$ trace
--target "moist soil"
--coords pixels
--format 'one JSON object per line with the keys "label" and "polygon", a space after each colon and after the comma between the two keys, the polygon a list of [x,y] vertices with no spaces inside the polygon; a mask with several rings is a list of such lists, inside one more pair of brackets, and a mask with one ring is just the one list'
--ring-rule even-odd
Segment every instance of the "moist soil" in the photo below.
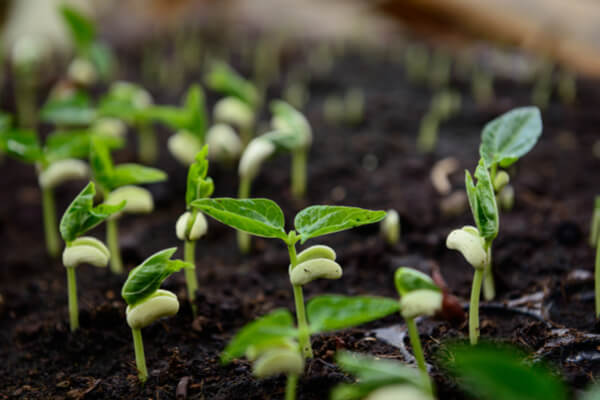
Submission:
{"label": "moist soil", "polygon": [[[119,295],[125,276],[114,276],[108,270],[85,266],[77,269],[81,329],[74,334],[69,331],[65,271],[60,261],[46,257],[41,222],[41,202],[33,167],[5,158],[1,165],[0,247],[2,264],[0,276],[0,398],[51,399],[281,399],[285,383],[283,376],[259,381],[251,375],[251,365],[243,358],[223,367],[218,355],[242,325],[280,306],[293,310],[293,298],[287,275],[287,250],[278,240],[254,239],[252,253],[243,257],[237,250],[234,230],[210,219],[208,233],[197,244],[198,317],[194,320],[186,296],[183,274],[174,274],[163,286],[180,296],[180,313],[142,330],[150,378],[144,386],[137,381],[131,334],[124,317],[125,304]],[[414,150],[420,117],[427,111],[432,92],[427,86],[407,82],[401,65],[384,56],[351,51],[338,57],[331,72],[309,81],[310,100],[305,110],[313,128],[314,142],[310,154],[308,195],[301,202],[292,198],[289,189],[289,158],[281,155],[265,164],[253,187],[253,196],[270,198],[282,205],[289,227],[297,210],[312,204],[340,204],[399,211],[403,230],[400,243],[390,247],[379,237],[378,226],[369,226],[313,240],[334,247],[345,275],[338,281],[315,281],[305,288],[306,299],[326,293],[396,297],[392,277],[396,267],[411,266],[430,273],[432,265],[438,265],[452,293],[467,304],[473,271],[457,252],[446,250],[445,238],[452,229],[473,223],[468,208],[453,217],[442,216],[439,205],[443,198],[432,185],[429,171],[438,160],[451,156],[458,158],[461,168],[450,176],[453,191],[464,189],[464,169],[473,170],[477,162],[480,131],[485,122],[514,107],[529,104],[532,84],[500,79],[495,82],[496,99],[486,107],[476,106],[468,92],[469,83],[453,77],[451,85],[463,94],[460,114],[441,124],[436,151],[424,156]],[[527,351],[533,359],[547,361],[562,375],[574,393],[593,381],[600,371],[600,329],[594,320],[592,271],[595,257],[587,239],[600,162],[590,151],[598,137],[600,92],[595,82],[579,81],[576,104],[564,106],[555,95],[543,113],[544,133],[536,147],[511,170],[516,195],[514,209],[501,212],[500,232],[493,246],[497,298],[491,303],[482,302],[481,325],[483,338],[515,344]],[[156,199],[156,211],[148,216],[124,217],[119,223],[123,260],[130,269],[158,250],[180,245],[173,227],[184,206],[186,168],[177,164],[166,150],[167,130],[157,127],[162,145],[158,166],[169,173],[169,181],[149,186]],[[404,325],[400,316],[392,316],[358,328],[312,337],[315,358],[309,361],[298,388],[299,399],[326,399],[333,385],[353,380],[334,365],[335,351],[345,349],[412,363],[409,343],[382,340],[379,329]],[[435,361],[447,340],[466,340],[467,323],[425,319],[418,325],[440,399],[461,399],[467,397]],[[321,107],[327,94],[342,94],[350,87],[362,88],[366,97],[364,121],[358,124],[331,124],[324,120]],[[209,172],[216,184],[215,196],[236,196],[237,170],[212,163]],[[124,78],[139,81],[140,58],[133,49],[120,49]],[[59,217],[85,182],[72,182],[55,190]],[[180,94],[153,81],[145,82],[159,103],[176,102]],[[118,162],[136,162],[134,132],[130,132],[130,146],[114,155]],[[298,63],[302,56],[286,54],[285,72]],[[1,101],[4,109],[14,110],[12,97],[5,89]],[[184,82],[199,82],[202,70],[187,72]],[[268,98],[280,97],[281,82],[269,89]],[[208,92],[210,107],[218,97]],[[92,233],[103,238],[103,227]],[[248,68],[237,61],[242,72]]]}

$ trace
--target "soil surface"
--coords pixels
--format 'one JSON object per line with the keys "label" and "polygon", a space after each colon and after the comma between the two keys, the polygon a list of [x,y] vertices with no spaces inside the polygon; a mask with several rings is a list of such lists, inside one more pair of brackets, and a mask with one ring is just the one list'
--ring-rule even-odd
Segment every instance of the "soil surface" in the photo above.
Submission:
{"label": "soil surface", "polygon": [[[143,334],[150,379],[143,387],[137,381],[131,334],[124,317],[125,304],[119,295],[125,276],[114,276],[108,270],[85,266],[77,269],[81,329],[74,334],[69,331],[65,271],[60,261],[46,257],[41,220],[41,201],[33,167],[5,158],[0,167],[0,260],[0,398],[29,399],[175,399],[177,384],[188,387],[180,399],[283,399],[284,377],[256,380],[245,358],[222,367],[217,357],[228,341],[244,324],[278,307],[294,308],[287,272],[287,250],[279,240],[254,239],[252,254],[243,257],[236,250],[235,231],[211,219],[208,233],[197,245],[197,269],[200,285],[197,301],[199,315],[194,321],[187,303],[183,273],[169,278],[163,287],[176,293],[181,301],[180,313],[144,329]],[[420,118],[428,110],[432,89],[406,81],[402,65],[386,55],[350,50],[336,58],[333,71],[309,81],[310,100],[305,111],[315,134],[310,156],[308,193],[304,201],[293,200],[289,190],[289,156],[280,156],[265,164],[253,187],[253,196],[271,198],[283,207],[289,227],[297,210],[312,204],[342,204],[377,209],[397,209],[401,216],[402,236],[399,245],[386,246],[373,225],[310,241],[333,246],[345,271],[342,280],[313,282],[305,288],[306,299],[322,293],[365,294],[396,297],[392,277],[396,268],[409,265],[429,273],[437,263],[452,293],[467,302],[473,271],[459,253],[445,249],[445,238],[452,229],[473,223],[468,208],[451,218],[440,213],[441,196],[433,187],[429,174],[436,161],[450,156],[458,158],[461,168],[450,176],[454,192],[464,188],[464,169],[473,170],[477,162],[480,131],[486,122],[511,108],[529,104],[532,84],[496,80],[496,100],[486,107],[477,107],[469,93],[469,83],[454,77],[450,85],[463,93],[461,113],[441,125],[436,151],[428,155],[417,154],[415,144]],[[594,196],[598,194],[600,159],[593,157],[591,148],[598,138],[600,91],[594,82],[579,81],[576,104],[564,107],[555,95],[543,113],[544,132],[537,146],[510,171],[516,195],[514,209],[501,212],[500,233],[493,246],[497,298],[491,303],[482,302],[481,321],[482,337],[520,345],[536,359],[549,361],[576,392],[600,374],[600,329],[594,320],[592,271],[595,253],[586,242]],[[335,350],[348,349],[412,363],[408,339],[402,341],[402,317],[392,316],[364,327],[312,337],[315,358],[309,362],[299,385],[299,399],[326,399],[334,384],[353,379],[334,366]],[[172,246],[180,246],[174,231],[175,220],[183,212],[186,168],[177,164],[166,150],[167,130],[157,126],[163,147],[157,165],[169,173],[169,181],[149,186],[155,196],[157,210],[152,215],[125,217],[119,223],[122,256],[130,269],[154,252]],[[466,339],[467,325],[424,318],[419,324],[427,359],[431,362],[439,399],[461,399],[466,397],[435,363],[435,354],[447,339]],[[363,89],[366,99],[364,121],[355,125],[327,123],[322,114],[323,100],[330,94],[341,94],[351,87]],[[216,184],[215,196],[236,196],[237,170],[212,163],[209,172]],[[139,51],[120,49],[123,78],[138,81],[142,78]],[[177,102],[184,89],[164,88],[155,80],[145,82],[159,103]],[[55,190],[59,217],[85,182],[73,182]],[[285,52],[283,71],[290,71],[304,60],[308,48]],[[131,146],[114,154],[118,162],[136,161],[134,132],[130,132]],[[201,69],[189,69],[182,82],[198,82],[202,76]],[[14,111],[12,95],[3,90],[0,106]],[[244,73],[249,71],[241,56],[234,52],[233,61]],[[282,82],[269,89],[268,98],[280,97]],[[219,97],[208,91],[209,106]],[[91,233],[103,239],[103,227]]]}

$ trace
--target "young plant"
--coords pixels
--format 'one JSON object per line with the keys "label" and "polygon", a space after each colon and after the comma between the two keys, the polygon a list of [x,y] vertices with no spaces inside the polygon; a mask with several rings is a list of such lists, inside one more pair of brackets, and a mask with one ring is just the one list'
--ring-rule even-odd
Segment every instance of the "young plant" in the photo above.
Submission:
{"label": "young plant", "polygon": [[66,26],[76,50],[76,57],[69,67],[69,77],[77,83],[84,86],[88,86],[94,83],[99,78],[105,81],[108,80],[114,68],[115,59],[113,54],[109,47],[97,40],[96,28],[94,21],[80,13],[74,8],[67,5],[61,5],[60,11]]}
{"label": "young plant", "polygon": [[[506,168],[512,165],[519,159],[530,151],[537,142],[542,132],[542,123],[539,109],[535,107],[523,107],[509,111],[486,124],[482,132],[479,152],[486,168],[489,172],[490,178],[494,191],[502,201],[502,203],[511,207],[514,200],[514,191],[508,183],[510,179],[506,171],[498,170],[499,167]],[[484,297],[488,300],[494,299],[495,294],[492,268],[491,245],[490,245],[485,270]]]}
{"label": "young plant", "polygon": [[447,120],[460,111],[462,103],[460,93],[449,90],[442,90],[434,95],[431,101],[430,108],[421,121],[419,133],[417,140],[417,147],[420,152],[426,153],[431,152],[435,149],[437,142],[439,125],[443,122]]}
{"label": "young plant", "polygon": [[233,128],[229,125],[221,123],[217,123],[209,128],[206,134],[206,142],[209,148],[209,152],[208,156],[210,160],[215,160],[229,167],[238,159],[242,151],[242,143],[239,137]]}
{"label": "young plant", "polygon": [[469,172],[465,170],[465,183],[470,207],[477,227],[467,226],[453,231],[447,236],[446,244],[448,248],[460,251],[467,261],[472,265],[475,270],[472,286],[469,311],[469,335],[471,344],[476,345],[479,335],[479,304],[481,288],[486,271],[491,276],[490,266],[491,262],[491,245],[498,233],[499,225],[499,218],[495,195],[491,179],[483,159],[480,159],[474,175],[477,180],[476,186]]}
{"label": "young plant", "polygon": [[[53,132],[48,136],[45,145],[41,144],[36,133],[32,131],[23,131],[10,128],[6,128],[0,135],[0,147],[7,155],[23,162],[35,165],[42,196],[42,206],[45,237],[48,254],[53,257],[59,256],[60,248],[60,240],[58,234],[58,226],[53,192],[54,188],[69,180],[84,179],[89,176],[89,166],[80,158],[87,158],[89,154],[90,142],[95,135],[85,131],[79,132]],[[106,137],[97,137],[97,140],[108,146],[117,147],[123,143],[119,140]]]}
{"label": "young plant", "polygon": [[211,178],[207,176],[208,166],[207,155],[209,147],[205,145],[202,149],[196,156],[196,162],[191,165],[188,171],[186,195],[186,212],[179,217],[176,224],[176,234],[178,238],[184,242],[184,260],[193,266],[193,268],[187,268],[185,272],[188,294],[188,298],[191,304],[194,317],[196,316],[195,295],[198,285],[195,267],[195,249],[196,241],[206,233],[207,229],[207,223],[204,215],[191,205],[194,200],[210,197],[214,190],[214,185]]}
{"label": "young plant", "polygon": [[158,144],[155,131],[147,114],[152,106],[153,100],[149,92],[142,87],[132,83],[120,81],[114,83],[110,86],[109,90],[100,100],[97,112],[98,117],[110,117],[119,119],[134,127],[138,135],[138,155],[140,160],[144,163],[151,164],[155,162],[158,156]]}
{"label": "young plant", "polygon": [[[263,378],[284,373],[287,377],[285,400],[292,400],[296,399],[296,389],[298,378],[304,371],[305,358],[298,343],[302,331],[294,326],[292,314],[286,309],[277,309],[243,327],[230,342],[222,353],[221,358],[222,363],[227,364],[235,359],[245,355],[247,359],[253,362],[253,372],[256,377]],[[314,298],[307,304],[308,318],[310,324],[307,328],[309,334],[316,334],[348,328],[388,316],[398,310],[398,303],[391,299],[364,296],[352,297],[336,295],[326,295]]]}
{"label": "young plant", "polygon": [[596,247],[595,272],[595,293],[596,317],[600,319],[600,196],[596,196],[594,210],[592,218],[590,233],[590,244],[591,248]]}
{"label": "young plant", "polygon": [[127,279],[122,288],[121,295],[128,305],[126,311],[127,322],[132,331],[137,370],[139,379],[143,384],[147,379],[148,375],[145,358],[141,329],[164,317],[175,315],[179,308],[179,303],[175,294],[167,290],[159,289],[161,284],[167,277],[183,268],[193,268],[193,265],[180,260],[170,260],[177,248],[170,248],[155,253],[130,272]]}
{"label": "young plant", "polygon": [[249,143],[253,136],[253,132],[255,124],[256,114],[261,102],[260,94],[255,86],[249,81],[245,79],[229,66],[222,62],[214,62],[205,78],[205,81],[208,87],[226,96],[216,103],[213,112],[215,122],[221,122],[232,125],[239,130],[242,141],[245,147]]}
{"label": "young plant", "polygon": [[395,285],[400,297],[400,312],[406,322],[413,352],[417,361],[418,366],[423,376],[423,380],[429,380],[427,368],[415,320],[416,317],[425,316],[432,316],[442,309],[443,294],[441,290],[433,281],[430,277],[416,270],[410,268],[402,267],[396,270],[395,277]]}
{"label": "young plant", "polygon": [[95,137],[92,141],[90,157],[90,162],[93,177],[102,193],[107,204],[119,204],[125,199],[127,203],[122,212],[111,217],[106,224],[107,243],[111,254],[111,271],[116,274],[124,272],[119,248],[117,219],[124,213],[151,213],[154,206],[152,195],[148,190],[137,185],[167,180],[167,174],[160,170],[136,164],[125,164],[114,166],[107,146]]}
{"label": "young plant", "polygon": [[363,399],[374,400],[406,399],[417,400],[434,400],[429,378],[411,368],[397,361],[381,359],[371,356],[343,351],[336,355],[337,364],[346,372],[356,376],[358,381],[352,384],[344,383],[337,385],[331,393],[330,400],[359,400]]}
{"label": "young plant", "polygon": [[284,227],[284,214],[276,203],[267,199],[242,199],[218,198],[216,199],[201,199],[193,201],[192,206],[221,222],[238,230],[260,237],[281,239],[287,246],[290,260],[289,269],[290,282],[293,288],[299,333],[299,341],[303,355],[312,358],[312,350],[310,344],[303,297],[303,286],[316,279],[339,279],[342,274],[342,267],[335,261],[336,255],[334,249],[321,245],[314,245],[297,254],[295,245],[299,240],[302,244],[309,239],[367,224],[378,222],[385,217],[385,211],[372,211],[354,207],[332,206],[311,206],[300,211],[296,216],[294,222],[295,229],[286,233]]}
{"label": "young plant", "polygon": [[474,398],[485,400],[507,400],[524,399],[565,400],[572,397],[567,395],[567,390],[563,382],[543,364],[538,362],[532,363],[523,352],[513,347],[493,345],[489,343],[483,343],[475,348],[462,344],[455,343],[443,349],[444,353],[440,358],[444,367],[452,373],[460,387],[464,389]]}
{"label": "young plant", "polygon": [[95,186],[91,181],[77,196],[66,210],[60,222],[60,233],[66,244],[62,257],[67,274],[68,300],[71,332],[77,330],[79,326],[77,289],[75,269],[78,265],[86,263],[98,267],[106,267],[110,257],[110,252],[102,242],[94,237],[82,235],[96,226],[113,214],[125,208],[125,202],[115,205],[100,204],[94,207]]}

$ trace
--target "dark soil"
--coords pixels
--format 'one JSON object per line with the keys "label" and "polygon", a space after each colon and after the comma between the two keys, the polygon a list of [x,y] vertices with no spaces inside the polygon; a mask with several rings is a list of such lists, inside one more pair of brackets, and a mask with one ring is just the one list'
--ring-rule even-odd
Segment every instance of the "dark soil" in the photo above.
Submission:
{"label": "dark soil", "polygon": [[[212,220],[208,234],[198,243],[197,265],[200,287],[197,303],[199,316],[192,321],[182,273],[169,279],[163,286],[179,295],[182,306],[178,315],[143,330],[150,379],[143,387],[137,382],[131,334],[124,317],[125,305],[119,294],[124,278],[114,276],[107,270],[85,266],[77,270],[82,329],[73,335],[68,328],[65,270],[59,261],[45,256],[39,194],[33,167],[5,159],[1,166],[0,248],[2,264],[0,279],[0,398],[175,399],[177,385],[188,378],[187,399],[278,399],[283,397],[284,377],[259,381],[252,376],[249,362],[243,359],[222,367],[217,358],[229,339],[247,322],[277,307],[294,308],[287,272],[287,250],[278,240],[256,239],[249,257],[237,253],[234,231]],[[508,109],[529,103],[531,85],[505,80],[496,81],[496,102],[479,109],[469,97],[468,83],[456,79],[451,83],[463,93],[463,107],[459,115],[441,125],[437,151],[427,156],[416,154],[415,143],[420,118],[429,107],[430,89],[406,82],[401,66],[382,56],[375,61],[353,50],[337,59],[333,72],[309,82],[311,100],[305,110],[315,133],[310,158],[308,195],[304,201],[294,201],[289,192],[289,159],[281,156],[265,165],[252,190],[255,196],[272,198],[282,206],[289,223],[298,210],[309,204],[345,204],[377,209],[397,209],[402,219],[402,242],[393,248],[383,244],[374,225],[325,237],[321,242],[335,247],[345,274],[341,280],[313,282],[305,288],[307,298],[323,293],[366,294],[396,297],[391,276],[398,266],[412,266],[428,272],[433,261],[439,265],[451,291],[462,300],[468,299],[473,270],[458,253],[445,249],[445,238],[452,229],[473,223],[468,209],[457,217],[444,218],[439,211],[440,197],[428,178],[434,162],[450,155],[459,159],[461,170],[452,175],[453,190],[463,189],[463,168],[473,169],[478,158],[479,134],[484,123]],[[585,386],[600,374],[599,329],[594,318],[591,274],[574,283],[569,278],[574,270],[592,271],[595,255],[587,243],[588,226],[599,179],[600,160],[592,156],[591,147],[598,138],[600,92],[594,82],[581,81],[576,105],[565,107],[555,97],[543,114],[544,134],[532,152],[519,161],[512,180],[516,194],[515,209],[501,214],[501,231],[493,246],[498,299],[492,305],[481,305],[482,337],[517,344],[537,358],[551,362],[575,391]],[[124,261],[130,269],[157,250],[179,245],[173,227],[184,206],[185,168],[176,164],[164,146],[158,165],[169,173],[169,182],[150,186],[156,197],[157,209],[151,216],[127,217],[119,222]],[[378,329],[403,323],[398,315],[364,327],[313,337],[314,357],[299,385],[299,399],[325,399],[335,383],[352,380],[334,365],[335,350],[347,349],[405,361],[402,349],[378,338]],[[367,99],[364,122],[356,126],[326,124],[321,111],[324,98],[331,93],[341,93],[350,87],[363,88]],[[447,339],[465,339],[468,326],[424,319],[419,326],[429,362]],[[209,172],[216,184],[216,196],[235,196],[237,171],[212,164]],[[433,374],[440,399],[456,399],[465,397],[445,373],[434,366]],[[59,216],[84,182],[75,182],[56,190]],[[125,78],[139,80],[139,60],[122,49]],[[183,89],[174,94],[154,82],[147,82],[158,102],[176,102]],[[527,302],[511,307],[509,301],[540,292],[537,307]],[[114,156],[120,161],[136,161],[133,145]],[[293,52],[286,54],[286,69],[303,59]],[[193,69],[184,77],[186,82],[198,81],[202,71]],[[4,91],[1,106],[12,111],[12,97]],[[269,91],[269,98],[281,95],[279,83]],[[169,132],[159,127],[163,144]],[[210,93],[209,105],[218,97]],[[101,228],[94,234],[104,237]]]}

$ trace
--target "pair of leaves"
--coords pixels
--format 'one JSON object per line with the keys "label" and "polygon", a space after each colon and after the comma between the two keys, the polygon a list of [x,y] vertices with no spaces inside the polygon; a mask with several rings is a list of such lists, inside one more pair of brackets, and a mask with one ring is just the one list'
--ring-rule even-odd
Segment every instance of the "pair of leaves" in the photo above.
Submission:
{"label": "pair of leaves", "polygon": [[[348,328],[384,317],[398,311],[398,302],[388,298],[361,296],[355,297],[336,295],[317,296],[307,304],[307,312],[311,334]],[[241,329],[238,333],[230,342],[222,353],[221,360],[226,363],[245,354],[249,346],[267,347],[271,345],[276,346],[289,339],[297,338],[298,332],[294,325],[292,314],[286,309],[278,309],[250,323]]]}
{"label": "pair of leaves", "polygon": [[[272,238],[279,238],[287,242],[287,235],[284,228],[284,216],[282,211],[276,203],[267,199],[246,199],[218,198],[216,199],[202,199],[192,202],[192,206],[221,222],[234,228],[258,236]],[[302,243],[311,238],[345,230],[355,227],[380,221],[385,217],[386,212],[368,210],[355,207],[333,206],[312,206],[302,210],[296,215],[294,224]]]}
{"label": "pair of leaves", "polygon": [[484,128],[482,132],[482,141],[479,149],[481,158],[485,161],[486,167],[490,168],[494,165],[499,165],[502,167],[508,167],[531,150],[536,143],[542,132],[542,123],[539,109],[536,107],[523,107],[512,110],[489,122]]}
{"label": "pair of leaves", "polygon": [[476,184],[475,185],[469,172],[465,170],[465,183],[470,207],[477,227],[481,236],[489,243],[497,236],[499,228],[499,217],[494,188],[487,168],[483,159],[480,159],[479,163],[475,171]]}
{"label": "pair of leaves", "polygon": [[358,383],[354,384],[341,384],[335,387],[331,395],[331,400],[359,400],[364,398],[370,393],[378,388],[390,385],[406,384],[414,386],[421,389],[425,392],[429,391],[428,384],[419,371],[414,368],[409,367],[397,361],[387,360],[383,360],[370,356],[345,351],[337,354],[336,359],[337,363],[343,370],[356,376]]}
{"label": "pair of leaves", "polygon": [[40,110],[40,117],[42,121],[56,125],[63,126],[86,126],[92,123],[96,117],[96,110],[92,107],[90,97],[84,91],[78,91],[72,95],[65,97],[50,97]]}
{"label": "pair of leaves", "polygon": [[72,241],[99,224],[111,215],[123,209],[125,205],[125,201],[117,205],[111,205],[101,204],[95,207],[93,206],[94,197],[96,193],[94,183],[90,182],[78,195],[69,206],[61,219],[59,228],[62,237],[67,243]]}
{"label": "pair of leaves", "polygon": [[208,151],[208,147],[206,144],[196,156],[196,161],[189,167],[187,179],[186,198],[186,204],[189,208],[193,200],[204,198],[207,198],[211,196],[214,190],[214,184],[211,178],[207,178],[208,166],[208,161],[207,157]]}
{"label": "pair of leaves", "polygon": [[128,305],[134,305],[138,303],[154,293],[160,286],[167,277],[183,268],[193,268],[192,264],[179,260],[170,260],[177,249],[175,247],[160,251],[149,257],[141,264],[132,270],[122,288],[121,294]]}
{"label": "pair of leaves", "polygon": [[494,346],[485,342],[475,347],[464,344],[451,345],[448,349],[448,356],[444,363],[447,369],[457,376],[459,384],[477,398],[484,400],[565,400],[567,396],[564,384],[541,365],[527,365],[524,361],[525,355],[512,348]]}
{"label": "pair of leaves", "polygon": [[93,137],[90,156],[90,163],[95,180],[101,185],[104,190],[111,191],[119,187],[127,185],[134,185],[164,181],[167,177],[166,173],[158,169],[137,164],[129,163],[114,166],[108,148],[102,138]]}
{"label": "pair of leaves", "polygon": [[254,85],[240,75],[228,65],[222,62],[213,63],[209,72],[205,78],[206,83],[210,88],[223,94],[237,98],[247,104],[253,109],[259,104],[259,96],[258,91]]}
{"label": "pair of leaves", "polygon": [[200,143],[204,142],[208,118],[206,112],[204,93],[199,85],[192,85],[188,91],[182,107],[166,106],[152,106],[142,112],[145,118],[161,122],[176,130],[184,130],[192,134],[199,139]]}

